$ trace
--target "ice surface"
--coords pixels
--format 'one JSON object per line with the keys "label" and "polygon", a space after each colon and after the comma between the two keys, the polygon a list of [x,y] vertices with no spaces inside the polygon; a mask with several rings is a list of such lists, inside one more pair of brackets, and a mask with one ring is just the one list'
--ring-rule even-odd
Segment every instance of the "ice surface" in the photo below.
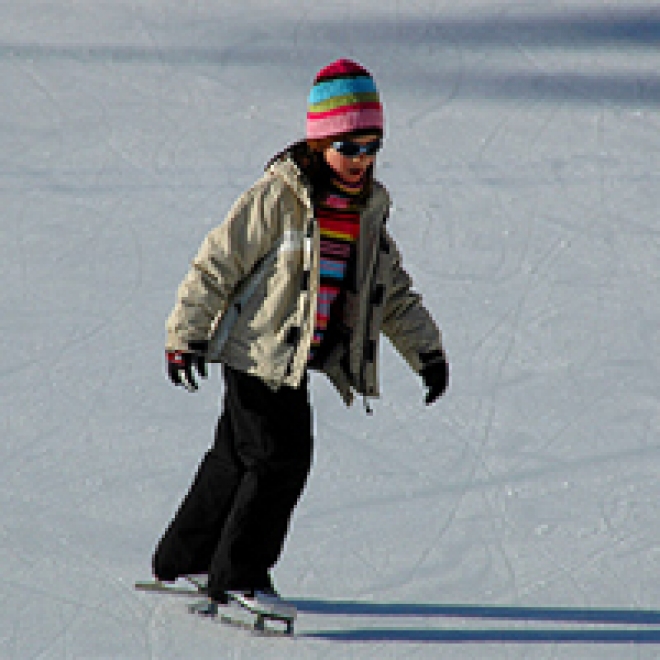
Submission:
{"label": "ice surface", "polygon": [[[615,1],[395,0],[325,3],[308,0],[112,0],[21,0],[0,5],[0,333],[3,350],[0,421],[0,657],[4,659],[382,658],[656,658],[660,653],[660,526],[657,522],[660,487],[660,155],[660,3]],[[307,91],[316,69],[341,55],[358,59],[374,73],[386,105],[387,137],[377,170],[396,200],[391,226],[418,287],[442,327],[454,377],[448,397],[426,410],[420,382],[389,347],[383,352],[383,397],[369,418],[359,405],[347,411],[327,384],[315,378],[316,464],[275,577],[278,587],[300,606],[297,640],[261,640],[187,616],[183,601],[133,592],[133,580],[148,577],[150,554],[211,440],[221,387],[215,378],[193,397],[168,385],[163,372],[163,324],[176,288],[201,240],[276,151],[302,135]]]}

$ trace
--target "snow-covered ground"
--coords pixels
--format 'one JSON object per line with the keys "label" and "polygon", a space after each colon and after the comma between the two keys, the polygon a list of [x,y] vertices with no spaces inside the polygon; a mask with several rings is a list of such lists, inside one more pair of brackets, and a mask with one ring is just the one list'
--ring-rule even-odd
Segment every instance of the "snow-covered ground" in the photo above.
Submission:
{"label": "snow-covered ground", "polygon": [[[660,210],[660,3],[656,1],[366,0],[325,3],[307,0],[16,0],[0,4],[0,332],[3,354],[0,381],[0,658],[14,659],[324,658],[647,659],[660,657]],[[150,555],[211,439],[222,387],[215,377],[195,397],[169,385],[163,373],[163,326],[178,284],[202,238],[277,150],[302,135],[307,93],[316,69],[341,55],[358,59],[374,73],[386,105],[387,137],[378,172],[397,202],[390,224],[418,286],[442,327],[453,370],[452,392],[432,408],[423,407],[421,385],[389,347],[384,351],[384,395],[369,418],[359,404],[348,411],[320,377],[313,382],[317,435],[316,464],[276,575],[277,585],[301,607],[296,640],[264,640],[188,616],[184,600],[135,593],[132,582],[150,575]]]}

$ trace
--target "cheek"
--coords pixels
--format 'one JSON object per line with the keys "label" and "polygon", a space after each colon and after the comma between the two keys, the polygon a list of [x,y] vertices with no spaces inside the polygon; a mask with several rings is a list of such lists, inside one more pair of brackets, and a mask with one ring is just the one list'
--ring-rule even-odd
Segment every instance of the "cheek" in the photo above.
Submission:
{"label": "cheek", "polygon": [[340,174],[343,172],[344,168],[345,159],[341,157],[338,153],[333,150],[329,150],[324,154],[326,162],[335,172]]}

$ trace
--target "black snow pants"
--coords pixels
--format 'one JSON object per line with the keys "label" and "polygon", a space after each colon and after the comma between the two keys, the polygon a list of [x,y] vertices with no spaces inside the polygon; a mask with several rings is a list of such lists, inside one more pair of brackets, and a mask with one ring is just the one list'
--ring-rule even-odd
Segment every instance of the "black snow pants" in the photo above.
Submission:
{"label": "black snow pants", "polygon": [[173,580],[182,575],[209,572],[209,594],[219,599],[224,591],[258,589],[270,585],[269,571],[279,558],[289,526],[290,518],[305,485],[312,461],[312,421],[307,375],[298,389],[283,386],[275,392],[259,379],[225,366],[223,372],[225,383],[225,396],[223,412],[218,422],[214,444],[204,457],[189,491],[157,547],[153,559],[154,575],[163,580]]}

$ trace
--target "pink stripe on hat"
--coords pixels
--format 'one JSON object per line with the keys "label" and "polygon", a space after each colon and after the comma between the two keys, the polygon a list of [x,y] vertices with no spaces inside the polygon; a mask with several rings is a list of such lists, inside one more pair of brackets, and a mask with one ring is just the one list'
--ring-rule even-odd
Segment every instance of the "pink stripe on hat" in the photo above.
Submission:
{"label": "pink stripe on hat", "polygon": [[317,118],[308,116],[307,121],[307,139],[322,139],[328,137],[337,136],[359,130],[373,129],[379,131],[383,131],[383,116],[382,107],[377,108],[363,109],[351,112],[332,113],[330,116]]}

